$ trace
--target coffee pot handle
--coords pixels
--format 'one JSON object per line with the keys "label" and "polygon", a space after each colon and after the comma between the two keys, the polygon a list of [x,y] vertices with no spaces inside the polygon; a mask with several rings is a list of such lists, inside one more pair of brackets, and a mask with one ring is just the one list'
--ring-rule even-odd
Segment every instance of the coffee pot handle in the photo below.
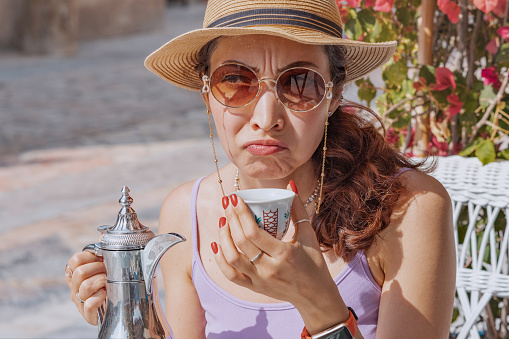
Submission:
{"label": "coffee pot handle", "polygon": [[[103,256],[102,250],[100,246],[100,243],[96,243],[94,244],[90,244],[84,247],[83,250],[84,251],[91,253],[99,257]],[[100,329],[101,327],[105,317],[106,309],[105,304],[103,303],[98,309],[98,325]]]}
{"label": "coffee pot handle", "polygon": [[84,251],[91,253],[99,257],[103,257],[102,249],[101,248],[100,243],[96,243],[94,244],[90,244],[84,247],[83,250]]}

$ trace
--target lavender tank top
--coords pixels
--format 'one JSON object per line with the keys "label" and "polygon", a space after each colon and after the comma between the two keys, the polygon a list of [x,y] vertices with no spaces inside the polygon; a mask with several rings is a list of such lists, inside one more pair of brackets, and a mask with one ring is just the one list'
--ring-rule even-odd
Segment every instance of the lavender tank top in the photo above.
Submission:
{"label": "lavender tank top", "polygon": [[[206,322],[207,322],[205,330],[207,339],[244,339],[248,338],[265,339],[296,339],[300,337],[304,324],[297,309],[291,303],[253,303],[235,297],[222,289],[209,277],[204,268],[199,254],[197,240],[197,217],[196,202],[199,186],[203,178],[195,182],[192,194],[191,203],[193,259],[192,264],[192,280],[205,313]],[[354,258],[334,279],[339,291],[347,306],[352,307],[358,316],[358,327],[365,339],[375,339],[378,318],[378,314],[381,292],[381,288],[373,278],[363,251],[358,251]],[[405,172],[400,170],[395,176]]]}

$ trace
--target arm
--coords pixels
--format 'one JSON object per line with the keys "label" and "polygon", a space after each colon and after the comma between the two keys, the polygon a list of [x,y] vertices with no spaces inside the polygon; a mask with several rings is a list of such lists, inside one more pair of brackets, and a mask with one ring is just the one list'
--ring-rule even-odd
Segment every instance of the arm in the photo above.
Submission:
{"label": "arm", "polygon": [[161,266],[166,296],[166,310],[165,314],[176,339],[185,338],[205,338],[205,319],[203,311],[191,278],[192,254],[192,246],[190,204],[191,192],[193,183],[187,183],[177,188],[166,198],[161,210],[159,224],[159,234],[175,232],[184,236],[186,241],[175,246],[161,259]]}
{"label": "arm", "polygon": [[[328,269],[314,231],[309,221],[299,223],[291,234],[292,228],[281,242],[259,228],[242,199],[232,195],[231,203],[223,203],[228,222],[220,223],[218,247],[214,250],[216,262],[226,278],[237,284],[273,298],[292,303],[300,313],[309,333],[314,334],[347,320],[349,316],[349,312]],[[291,216],[293,221],[306,219],[308,215],[301,200],[296,198],[293,202]],[[249,258],[254,258],[262,249],[263,255],[251,263]],[[358,330],[355,339],[363,338]]]}
{"label": "arm", "polygon": [[402,197],[400,206],[393,215],[393,220],[382,236],[381,247],[381,261],[385,275],[380,305],[377,333],[377,338],[448,338],[449,328],[451,321],[455,287],[455,254],[452,217],[452,208],[448,194],[438,181],[426,175],[414,172],[409,172],[403,176],[406,181],[407,191],[406,197]]}

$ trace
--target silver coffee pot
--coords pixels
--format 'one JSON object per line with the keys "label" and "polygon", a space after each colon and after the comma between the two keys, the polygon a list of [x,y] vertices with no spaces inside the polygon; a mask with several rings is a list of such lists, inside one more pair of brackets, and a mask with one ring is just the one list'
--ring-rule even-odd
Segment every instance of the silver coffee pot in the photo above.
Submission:
{"label": "silver coffee pot", "polygon": [[98,229],[103,235],[100,243],[88,245],[83,249],[103,258],[107,273],[107,292],[106,307],[102,306],[99,310],[99,331],[98,338],[127,338],[131,339],[150,338],[174,338],[163,314],[159,301],[155,272],[156,267],[163,254],[174,245],[185,240],[184,236],[174,233],[170,233],[157,236],[147,227],[143,226],[139,221],[135,212],[131,207],[133,200],[129,195],[129,190],[125,185],[122,190],[122,196],[119,201],[121,208],[114,226],[102,225]]}

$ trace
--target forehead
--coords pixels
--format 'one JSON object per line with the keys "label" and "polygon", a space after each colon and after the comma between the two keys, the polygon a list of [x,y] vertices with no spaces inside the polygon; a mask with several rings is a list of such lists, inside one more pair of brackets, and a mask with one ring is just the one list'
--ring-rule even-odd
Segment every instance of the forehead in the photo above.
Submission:
{"label": "forehead", "polygon": [[227,60],[234,60],[239,61],[257,68],[270,67],[277,67],[282,68],[287,65],[297,62],[305,61],[314,64],[320,69],[325,70],[329,70],[329,60],[327,55],[323,46],[309,45],[279,37],[264,35],[244,35],[242,36],[231,36],[221,37],[212,53],[210,62],[212,68],[222,63]]}

